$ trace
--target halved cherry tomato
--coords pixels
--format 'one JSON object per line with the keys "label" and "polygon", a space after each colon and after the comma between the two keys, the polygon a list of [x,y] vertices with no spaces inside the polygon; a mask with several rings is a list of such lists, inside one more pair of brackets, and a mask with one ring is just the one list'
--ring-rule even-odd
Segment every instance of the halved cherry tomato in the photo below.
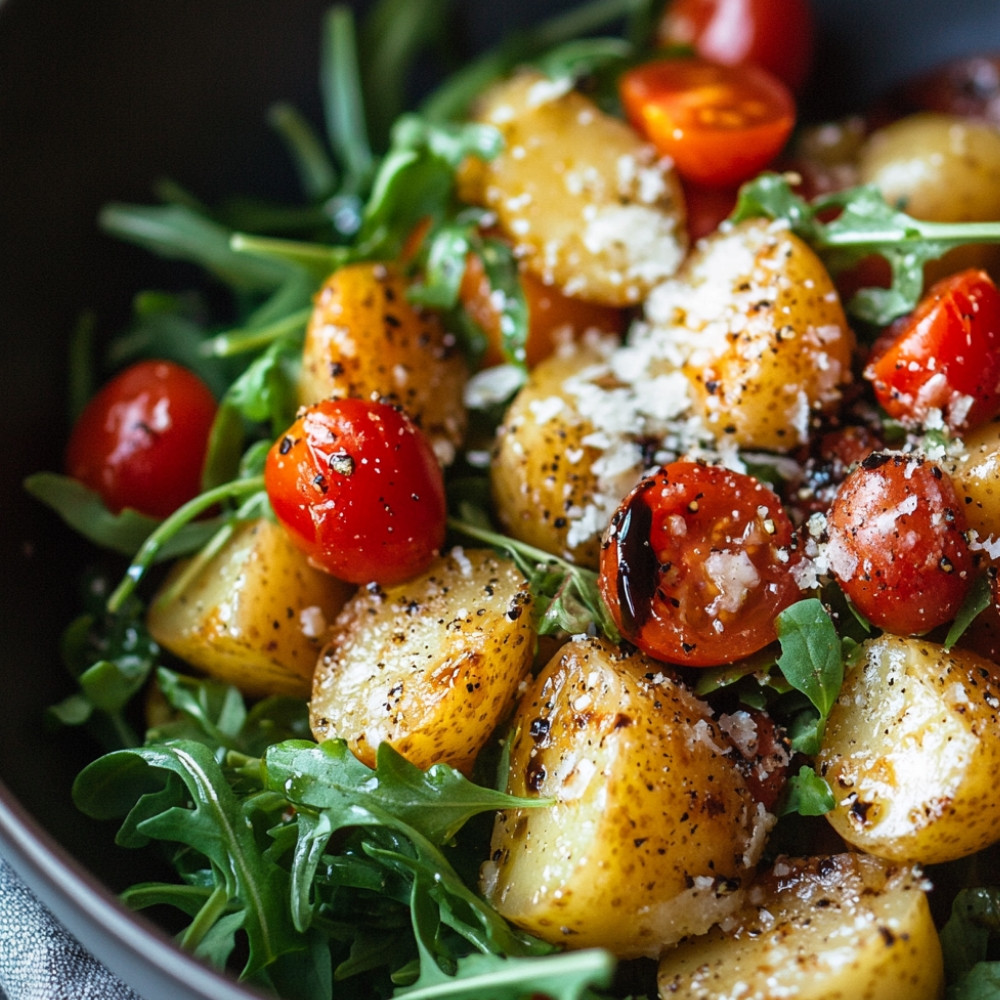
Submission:
{"label": "halved cherry tomato", "polygon": [[622,635],[648,654],[674,664],[710,666],[729,662],[759,650],[776,638],[774,616],[797,599],[800,593],[792,572],[798,555],[793,547],[793,527],[776,494],[753,477],[722,468],[680,460],[647,477],[626,497],[614,515],[602,547],[599,576],[600,590]]}
{"label": "halved cherry tomato", "polygon": [[[523,269],[518,277],[528,310],[528,334],[525,346],[525,362],[530,367],[552,354],[563,336],[577,336],[590,329],[612,334],[621,334],[625,326],[625,313],[621,309],[570,297]],[[459,293],[462,305],[483,331],[487,339],[487,349],[482,361],[484,368],[507,360],[502,348],[501,317],[488,276],[479,255],[469,254]]]}
{"label": "halved cherry tomato", "polygon": [[726,66],[699,59],[664,59],[644,64],[624,73],[618,84],[625,112],[633,125],[664,155],[671,157],[682,179],[707,186],[732,187],[755,175],[780,153],[795,123],[795,102],[786,85],[765,70],[752,65]]}
{"label": "halved cherry tomato", "polygon": [[1000,292],[986,272],[967,268],[934,284],[911,314],[890,327],[891,342],[876,349],[863,374],[872,382],[878,401],[891,416],[913,423],[923,423],[933,409],[940,410],[948,426],[955,431],[964,431],[987,421],[1000,412]]}
{"label": "halved cherry tomato", "polygon": [[877,627],[902,635],[922,633],[953,618],[972,584],[974,563],[965,535],[966,522],[958,495],[948,475],[931,462],[910,455],[876,452],[864,460],[844,481],[828,512],[828,557],[831,572],[856,607]]}
{"label": "halved cherry tomato", "polygon": [[787,734],[762,710],[742,708],[736,712],[718,718],[720,728],[735,748],[738,754],[734,762],[744,777],[754,799],[763,804],[768,811],[772,812],[786,784],[791,768],[792,757],[791,742]]}
{"label": "halved cherry tomato", "polygon": [[812,69],[815,41],[815,26],[813,12],[808,0],[671,0],[658,27],[658,42],[665,46],[690,46],[702,58],[728,65],[751,63],[767,69],[795,91],[800,90]]}
{"label": "halved cherry tomato", "polygon": [[210,432],[218,406],[210,390],[192,371],[167,360],[147,360],[136,363],[113,378],[87,403],[70,436],[65,459],[67,473],[99,493],[108,509],[116,513],[127,507],[156,518],[165,517],[200,492],[202,471]]}
{"label": "halved cherry tomato", "polygon": [[265,462],[265,485],[274,512],[296,545],[319,567],[348,582],[394,585],[425,570],[444,542],[446,509],[443,475],[429,442],[410,418],[399,408],[377,401],[349,398],[322,401],[303,410],[291,428],[272,445]]}

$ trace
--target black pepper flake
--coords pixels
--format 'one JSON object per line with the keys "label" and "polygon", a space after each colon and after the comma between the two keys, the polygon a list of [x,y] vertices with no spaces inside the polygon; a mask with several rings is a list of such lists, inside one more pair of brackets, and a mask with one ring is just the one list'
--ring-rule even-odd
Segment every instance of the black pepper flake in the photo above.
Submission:
{"label": "black pepper flake", "polygon": [[281,455],[285,455],[289,453],[294,445],[292,438],[288,436],[284,436],[279,445],[279,452]]}

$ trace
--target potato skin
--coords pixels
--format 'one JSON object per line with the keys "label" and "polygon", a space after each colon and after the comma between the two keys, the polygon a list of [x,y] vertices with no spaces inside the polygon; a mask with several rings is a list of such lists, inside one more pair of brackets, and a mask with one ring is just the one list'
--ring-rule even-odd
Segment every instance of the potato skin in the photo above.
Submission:
{"label": "potato skin", "polygon": [[645,304],[652,335],[662,337],[664,360],[672,360],[685,371],[691,381],[696,408],[717,440],[744,448],[786,452],[808,442],[814,417],[838,407],[844,386],[851,381],[851,364],[855,341],[831,278],[815,253],[797,236],[766,221],[754,219],[702,239],[675,280],[662,284]]}
{"label": "potato skin", "polygon": [[466,418],[462,394],[469,371],[453,336],[446,331],[438,314],[409,303],[406,279],[395,267],[380,262],[360,262],[339,268],[326,281],[317,294],[305,337],[298,391],[300,405],[306,406],[326,398],[374,398],[401,405],[428,437],[442,465],[450,464],[464,436]]}
{"label": "potato skin", "polygon": [[943,468],[949,474],[960,497],[964,502],[962,506],[968,527],[975,530],[981,540],[1000,537],[1000,417],[995,417],[989,422],[964,435],[962,441],[964,447],[959,452],[950,452],[942,461]]}
{"label": "potato skin", "polygon": [[704,937],[688,939],[662,958],[658,975],[659,996],[664,1000],[677,996],[692,1000],[854,1000],[935,1000],[943,995],[944,980],[941,948],[927,901],[924,884],[917,871],[861,854],[843,854],[813,858],[782,858],[747,891],[747,907],[730,921],[725,931],[715,929]]}
{"label": "potato skin", "polygon": [[202,566],[185,560],[176,565],[151,603],[146,622],[153,637],[163,647],[214,678],[232,684],[251,696],[284,695],[308,698],[315,664],[328,626],[354,591],[352,586],[312,567],[279,525],[265,518],[239,523],[228,543]]}
{"label": "potato skin", "polygon": [[655,663],[637,652],[624,652],[604,640],[580,638],[569,642],[553,657],[524,696],[515,714],[507,790],[516,795],[554,798],[551,808],[506,811],[498,816],[492,838],[490,859],[481,870],[481,891],[504,917],[543,939],[569,948],[606,947],[622,957],[653,956],[686,934],[703,932],[737,906],[742,882],[757,861],[773,818],[752,798],[727,743],[705,705]]}
{"label": "potato skin", "polygon": [[950,861],[975,853],[1000,839],[1000,799],[996,794],[996,775],[1000,765],[1000,682],[997,665],[964,649],[951,649],[923,640],[885,634],[862,644],[863,659],[849,672],[828,720],[816,767],[831,787],[837,804],[826,818],[845,842],[874,855],[901,862],[926,864]]}
{"label": "potato skin", "polygon": [[670,163],[657,159],[653,150],[625,123],[604,113],[589,99],[535,72],[524,71],[500,83],[481,98],[473,117],[500,130],[505,146],[494,160],[468,160],[459,178],[459,195],[465,200],[496,212],[498,226],[526,267],[546,283],[560,287],[566,294],[613,307],[639,303],[656,283],[676,271],[686,251],[687,240],[682,189]]}
{"label": "potato skin", "polygon": [[490,472],[493,498],[500,523],[513,537],[574,562],[595,569],[599,564],[600,538],[619,501],[641,475],[642,467],[637,458],[610,481],[602,481],[599,463],[605,450],[592,442],[597,428],[592,418],[582,414],[573,381],[586,381],[588,369],[604,372],[601,353],[584,348],[573,352],[556,354],[537,365],[509,407],[498,430]]}
{"label": "potato skin", "polygon": [[358,759],[373,767],[379,743],[386,742],[421,769],[442,761],[466,772],[513,703],[517,687],[532,662],[535,636],[527,581],[513,563],[486,550],[454,550],[438,558],[425,574],[388,590],[361,589],[338,616],[316,668],[310,708],[310,723],[315,739],[344,738]]}

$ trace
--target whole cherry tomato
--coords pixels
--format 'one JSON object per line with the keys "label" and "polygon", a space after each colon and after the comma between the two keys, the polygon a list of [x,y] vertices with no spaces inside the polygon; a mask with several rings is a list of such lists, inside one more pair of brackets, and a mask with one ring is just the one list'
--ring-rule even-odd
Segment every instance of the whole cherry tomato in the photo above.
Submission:
{"label": "whole cherry tomato", "polygon": [[623,74],[618,83],[621,99],[629,121],[664,155],[671,158],[683,180],[707,186],[732,187],[757,174],[780,153],[794,126],[796,110],[792,94],[781,81],[763,69],[750,65],[726,66],[699,59],[663,59],[639,65]]}
{"label": "whole cherry tomato", "polygon": [[986,422],[1000,412],[1000,291],[986,272],[967,268],[934,284],[911,314],[890,327],[887,338],[877,345],[863,374],[872,382],[878,402],[892,417],[913,423],[923,423],[933,409],[940,410],[949,428],[960,432]]}
{"label": "whole cherry tomato", "polygon": [[614,515],[602,547],[599,575],[600,590],[622,635],[646,653],[664,661],[691,666],[711,666],[729,662],[759,650],[776,638],[774,617],[800,596],[792,571],[798,556],[793,546],[793,527],[775,493],[752,477],[723,468],[679,460],[648,476],[626,497]]}
{"label": "whole cherry tomato", "polygon": [[919,634],[951,620],[961,605],[973,581],[974,563],[964,532],[966,524],[959,498],[949,477],[937,465],[917,457],[896,453],[875,452],[864,460],[843,482],[827,516],[829,543],[827,550],[830,570],[853,603],[875,626],[900,635]]}
{"label": "whole cherry tomato", "polygon": [[66,472],[100,494],[106,506],[115,514],[126,507],[162,519],[199,493],[207,446],[217,407],[211,391],[192,371],[167,360],[148,360],[135,363],[108,382],[86,405],[69,438],[66,455]]}
{"label": "whole cherry tomato", "polygon": [[409,417],[397,407],[377,401],[349,398],[322,401],[303,410],[291,428],[272,445],[265,462],[265,485],[274,512],[296,545],[319,567],[348,582],[393,585],[425,570],[445,541],[446,501],[442,470],[427,439]]}
{"label": "whole cherry tomato", "polygon": [[782,80],[794,91],[800,90],[812,69],[815,41],[814,16],[808,0],[672,0],[665,12],[658,28],[658,41],[664,46],[690,46],[702,58],[728,65],[751,63],[766,69]]}

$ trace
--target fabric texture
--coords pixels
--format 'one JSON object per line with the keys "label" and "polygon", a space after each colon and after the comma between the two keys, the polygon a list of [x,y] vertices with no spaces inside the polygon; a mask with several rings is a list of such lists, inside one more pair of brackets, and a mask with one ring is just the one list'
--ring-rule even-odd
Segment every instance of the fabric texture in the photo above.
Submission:
{"label": "fabric texture", "polygon": [[114,976],[59,925],[52,915],[34,896],[4,860],[0,857],[0,1000],[142,1000],[139,996]]}

